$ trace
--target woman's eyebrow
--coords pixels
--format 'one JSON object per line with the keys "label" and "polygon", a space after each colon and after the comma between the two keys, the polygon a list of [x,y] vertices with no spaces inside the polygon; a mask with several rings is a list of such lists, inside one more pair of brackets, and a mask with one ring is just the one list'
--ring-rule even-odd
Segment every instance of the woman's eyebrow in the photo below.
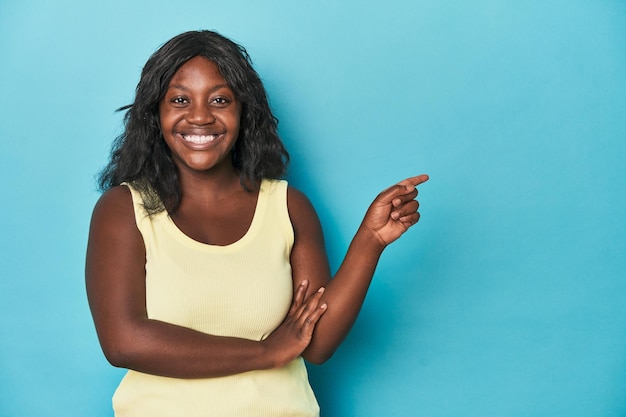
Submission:
{"label": "woman's eyebrow", "polygon": [[[173,89],[179,89],[185,91],[189,91],[191,90],[187,87],[181,84],[172,84],[168,86],[168,90]],[[226,84],[219,84],[214,86],[209,89],[209,92],[213,92],[218,90],[222,88],[231,88]]]}

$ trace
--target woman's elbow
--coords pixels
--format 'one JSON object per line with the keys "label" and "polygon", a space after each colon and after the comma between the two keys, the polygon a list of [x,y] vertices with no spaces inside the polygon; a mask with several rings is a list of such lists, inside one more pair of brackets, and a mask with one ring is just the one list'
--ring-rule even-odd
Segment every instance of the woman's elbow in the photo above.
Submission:
{"label": "woman's elbow", "polygon": [[132,354],[130,354],[129,349],[124,347],[119,344],[111,343],[108,344],[102,343],[101,346],[105,357],[110,364],[115,367],[122,368],[131,368],[130,364],[132,363]]}
{"label": "woman's elbow", "polygon": [[115,337],[106,337],[100,338],[100,344],[105,357],[112,366],[120,368],[132,368],[133,364],[139,356],[140,348],[139,338],[135,337],[126,337],[118,335]]}
{"label": "woman's elbow", "polygon": [[303,352],[302,357],[308,362],[315,365],[321,365],[328,361],[332,356],[334,354],[334,350],[328,351],[316,350],[310,349],[312,350],[307,350]]}

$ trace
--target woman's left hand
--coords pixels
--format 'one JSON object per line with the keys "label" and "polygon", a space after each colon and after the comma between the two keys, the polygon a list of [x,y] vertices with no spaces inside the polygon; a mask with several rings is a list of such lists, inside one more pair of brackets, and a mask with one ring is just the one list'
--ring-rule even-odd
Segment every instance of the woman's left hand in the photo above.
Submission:
{"label": "woman's left hand", "polygon": [[416,186],[429,180],[429,176],[424,174],[406,179],[388,188],[379,194],[368,209],[363,221],[361,227],[373,232],[376,237],[383,246],[388,245],[400,237],[409,228],[419,221],[420,215],[418,211],[419,204],[415,199],[418,193]]}

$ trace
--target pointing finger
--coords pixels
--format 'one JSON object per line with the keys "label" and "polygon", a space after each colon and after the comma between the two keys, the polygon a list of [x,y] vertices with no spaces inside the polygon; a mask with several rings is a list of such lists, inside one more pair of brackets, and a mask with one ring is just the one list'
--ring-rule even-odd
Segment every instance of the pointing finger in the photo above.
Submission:
{"label": "pointing finger", "polygon": [[400,185],[404,185],[408,187],[408,188],[412,188],[429,180],[429,176],[425,174],[420,175],[408,178],[398,183]]}
{"label": "pointing finger", "polygon": [[423,174],[418,176],[408,178],[390,187],[382,192],[378,195],[377,200],[378,200],[384,203],[388,203],[392,202],[397,198],[401,196],[415,192],[416,186],[425,182],[429,179],[428,175]]}

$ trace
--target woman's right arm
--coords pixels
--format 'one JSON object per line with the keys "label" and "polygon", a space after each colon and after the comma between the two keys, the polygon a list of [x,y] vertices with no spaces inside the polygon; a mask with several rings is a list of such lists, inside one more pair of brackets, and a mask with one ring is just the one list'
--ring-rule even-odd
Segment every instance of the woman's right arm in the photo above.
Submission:
{"label": "woman's right arm", "polygon": [[106,357],[112,365],[157,375],[182,378],[195,378],[225,376],[260,369],[267,369],[284,365],[299,355],[307,346],[316,323],[323,311],[318,306],[321,293],[317,293],[307,300],[303,300],[306,287],[300,286],[296,289],[293,305],[284,323],[269,337],[262,342],[238,338],[214,336],[183,327],[147,318],[145,292],[145,248],[142,237],[136,226],[131,195],[127,187],[119,186],[111,189],[102,195],[94,210],[90,228],[86,262],[86,286],[89,303],[100,343]]}

